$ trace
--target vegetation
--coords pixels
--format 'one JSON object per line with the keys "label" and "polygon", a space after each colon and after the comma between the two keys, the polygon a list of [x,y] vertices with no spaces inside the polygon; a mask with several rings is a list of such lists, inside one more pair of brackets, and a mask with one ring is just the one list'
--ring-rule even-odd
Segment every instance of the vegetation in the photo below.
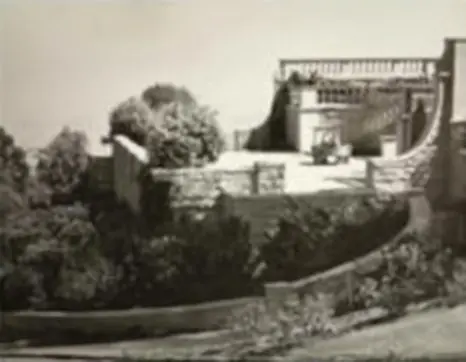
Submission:
{"label": "vegetation", "polygon": [[155,123],[153,112],[147,103],[139,97],[131,97],[117,105],[110,113],[110,137],[113,137],[117,135],[124,135],[133,141],[140,145],[145,145],[149,128]]}
{"label": "vegetation", "polygon": [[287,81],[280,85],[274,96],[274,97],[269,115],[266,121],[260,126],[252,130],[251,134],[246,142],[245,148],[249,150],[276,151],[288,151],[293,149],[287,138],[286,119],[287,121],[287,106],[291,104],[291,93],[293,88],[303,82],[299,77],[298,73],[293,73]]}
{"label": "vegetation", "polygon": [[217,121],[217,113],[208,107],[199,104],[188,90],[168,84],[156,84],[143,91],[141,97],[133,97],[121,103],[110,114],[110,137],[120,134],[125,135],[138,144],[146,147],[149,152],[151,167],[174,168],[192,166],[201,166],[208,162],[215,162],[225,147],[225,140]]}
{"label": "vegetation", "polygon": [[271,310],[264,301],[252,303],[232,316],[229,324],[231,329],[248,336],[247,343],[235,357],[244,357],[254,355],[266,356],[281,354],[288,349],[300,344],[307,338],[317,336],[321,337],[335,335],[339,331],[332,319],[333,311],[323,294],[316,297],[308,296],[300,300],[292,297],[286,299],[281,305],[277,306],[278,310]]}
{"label": "vegetation", "polygon": [[405,201],[393,197],[385,200],[374,197],[368,197],[361,200],[353,200],[337,206],[317,207],[310,204],[298,203],[290,199],[288,208],[284,215],[278,220],[277,227],[268,234],[268,242],[261,246],[261,253],[264,263],[263,275],[266,280],[295,280],[328,269],[341,263],[362,255],[383,244],[404,226],[408,216],[408,208]]}
{"label": "vegetation", "polygon": [[47,189],[55,203],[59,202],[71,203],[78,199],[82,199],[86,188],[85,179],[87,175],[90,159],[87,150],[87,140],[85,134],[81,132],[72,130],[65,126],[52,141],[49,145],[40,151],[40,157],[36,169],[37,182]]}
{"label": "vegetation", "polygon": [[440,297],[446,297],[452,289],[453,284],[459,286],[455,279],[456,262],[450,249],[443,247],[439,240],[420,233],[406,234],[400,241],[389,250],[385,252],[381,265],[373,272],[359,277],[355,298],[357,307],[371,307],[376,306],[386,309],[389,314],[397,316],[404,313],[409,305],[424,300]]}
{"label": "vegetation", "polygon": [[[209,216],[200,221],[188,215],[176,220],[169,220],[155,228],[150,229],[143,219],[135,217],[127,207],[109,199],[100,199],[87,205],[78,203],[66,206],[54,206],[44,209],[24,210],[10,214],[0,231],[2,251],[9,269],[5,278],[7,289],[3,308],[64,309],[77,310],[130,308],[136,306],[161,306],[194,303],[252,295],[261,292],[263,280],[276,281],[296,279],[331,267],[348,259],[369,251],[392,236],[379,230],[399,230],[406,219],[405,209],[394,201],[366,200],[348,203],[344,208],[315,207],[301,208],[291,202],[288,213],[279,221],[279,229],[271,234],[269,242],[259,248],[250,241],[249,224],[237,216]],[[374,240],[376,232],[380,237]]]}
{"label": "vegetation", "polygon": [[24,150],[16,144],[13,137],[2,127],[0,127],[0,183],[11,187],[12,191],[20,193],[24,192],[26,188],[29,174],[28,166],[26,160],[26,154]]}

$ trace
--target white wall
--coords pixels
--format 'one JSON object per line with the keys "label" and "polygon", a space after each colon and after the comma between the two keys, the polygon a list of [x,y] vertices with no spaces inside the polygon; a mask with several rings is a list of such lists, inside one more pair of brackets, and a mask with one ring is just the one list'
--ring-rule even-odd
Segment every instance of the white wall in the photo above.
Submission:
{"label": "white wall", "polygon": [[455,42],[454,49],[454,53],[455,57],[454,62],[454,69],[453,73],[454,77],[454,81],[453,108],[452,120],[461,122],[466,120],[466,39]]}

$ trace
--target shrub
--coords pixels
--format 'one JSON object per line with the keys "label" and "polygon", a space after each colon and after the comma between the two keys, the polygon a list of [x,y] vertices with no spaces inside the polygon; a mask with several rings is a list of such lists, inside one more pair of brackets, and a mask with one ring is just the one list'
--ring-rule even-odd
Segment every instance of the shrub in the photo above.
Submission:
{"label": "shrub", "polygon": [[156,167],[171,168],[203,166],[207,163],[216,161],[225,148],[225,142],[216,119],[216,113],[207,107],[193,106],[180,106],[165,113],[163,126],[149,133],[147,147],[151,166]]}
{"label": "shrub", "polygon": [[126,254],[122,264],[133,283],[128,283],[128,292],[136,301],[137,305],[144,306],[186,304],[245,296],[255,292],[255,284],[252,277],[255,267],[255,256],[249,238],[249,229],[248,224],[236,217],[228,217],[216,219],[195,220],[187,216],[165,227],[163,236],[151,238],[132,238],[130,247],[125,246]]}
{"label": "shrub", "polygon": [[52,141],[47,147],[41,150],[38,163],[36,169],[37,181],[50,191],[53,202],[64,203],[70,203],[83,198],[86,187],[85,182],[88,175],[89,157],[86,150],[87,142],[86,136],[82,132],[74,131],[65,127]]}
{"label": "shrub", "polygon": [[261,248],[261,253],[265,266],[261,274],[268,281],[287,280],[295,280],[332,267],[368,252],[388,241],[392,237],[403,227],[408,217],[408,210],[406,202],[395,199],[382,200],[375,196],[358,200],[345,201],[340,207],[317,207],[309,204],[305,205],[299,204],[290,199],[288,209],[278,221],[276,229],[268,233],[268,241]]}
{"label": "shrub", "polygon": [[364,306],[378,306],[387,309],[390,314],[397,315],[402,314],[410,303],[437,297],[443,297],[447,295],[454,276],[455,263],[451,252],[442,246],[439,241],[420,233],[412,233],[404,236],[396,246],[386,252],[379,268],[371,274],[361,277],[360,285],[356,293],[357,299],[364,301]]}
{"label": "shrub", "polygon": [[326,298],[320,295],[315,298],[308,296],[304,299],[288,298],[276,310],[269,307],[264,301],[257,302],[251,304],[232,316],[229,324],[231,329],[236,332],[240,332],[248,337],[248,340],[252,341],[252,345],[249,350],[243,351],[243,356],[248,354],[251,355],[259,352],[273,354],[282,353],[290,348],[300,344],[307,338],[317,336],[333,335],[338,331],[332,320],[333,310],[329,308]]}
{"label": "shrub", "polygon": [[142,98],[132,97],[117,105],[111,112],[110,117],[110,137],[118,135],[124,135],[136,143],[142,146],[146,145],[146,140],[150,127],[154,125],[155,120],[153,112],[149,106]]}

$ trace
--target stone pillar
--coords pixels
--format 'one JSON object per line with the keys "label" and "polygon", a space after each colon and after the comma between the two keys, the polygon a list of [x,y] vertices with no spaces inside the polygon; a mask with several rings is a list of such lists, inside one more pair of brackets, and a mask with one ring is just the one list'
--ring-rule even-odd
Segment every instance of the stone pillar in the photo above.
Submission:
{"label": "stone pillar", "polygon": [[397,123],[396,126],[397,148],[397,154],[401,154],[405,152],[410,148],[411,134],[411,120],[409,114],[404,114],[401,118]]}

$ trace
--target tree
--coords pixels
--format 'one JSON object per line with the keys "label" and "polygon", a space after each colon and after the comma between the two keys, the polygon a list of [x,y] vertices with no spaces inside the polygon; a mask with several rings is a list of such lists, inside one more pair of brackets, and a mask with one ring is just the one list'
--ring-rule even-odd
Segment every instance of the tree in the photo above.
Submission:
{"label": "tree", "polygon": [[76,197],[78,192],[82,189],[84,180],[87,175],[89,161],[89,157],[86,150],[87,144],[87,139],[84,133],[71,130],[66,126],[52,141],[47,147],[40,151],[38,164],[36,170],[37,180],[45,185],[51,191],[53,199],[70,201]]}
{"label": "tree", "polygon": [[216,118],[217,113],[208,107],[195,104],[186,105],[178,104],[177,106],[169,109],[163,114],[163,122],[160,126],[155,128],[150,134],[147,146],[150,158],[151,166],[168,168],[191,167],[202,166],[207,163],[216,161],[225,148],[225,141]]}
{"label": "tree", "polygon": [[151,109],[156,110],[162,105],[172,103],[177,103],[185,105],[194,105],[197,103],[193,95],[184,87],[177,87],[173,85],[169,84],[155,84],[147,88],[142,94],[142,99],[149,105]]}
{"label": "tree", "polygon": [[0,126],[0,183],[11,186],[13,190],[20,193],[24,192],[26,187],[29,173],[28,166],[26,160],[26,154],[24,150],[16,144],[12,136],[6,132],[4,128]]}
{"label": "tree", "polygon": [[116,106],[112,111],[110,115],[110,137],[120,134],[126,136],[133,141],[140,145],[145,145],[148,132],[148,130],[154,122],[154,113],[147,103],[142,98],[136,97],[131,97]]}
{"label": "tree", "polygon": [[123,134],[135,142],[147,148],[150,158],[151,167],[174,168],[196,166],[201,166],[206,163],[216,161],[225,148],[225,140],[217,121],[217,113],[209,107],[199,104],[194,97],[185,87],[181,87],[170,84],[154,84],[143,91],[140,98],[133,97],[119,104],[112,112],[110,116],[110,135]]}

